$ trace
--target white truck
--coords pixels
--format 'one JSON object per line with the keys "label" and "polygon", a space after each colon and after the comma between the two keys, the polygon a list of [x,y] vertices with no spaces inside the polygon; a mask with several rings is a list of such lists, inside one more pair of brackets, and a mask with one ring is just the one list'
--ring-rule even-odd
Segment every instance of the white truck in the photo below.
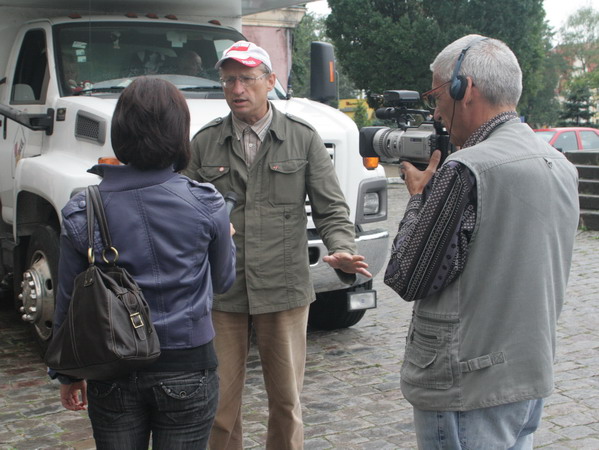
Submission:
{"label": "white truck", "polygon": [[[0,0],[0,200],[2,215],[0,223],[0,292],[13,302],[25,321],[31,324],[36,338],[43,349],[51,336],[59,254],[60,211],[72,195],[100,179],[86,170],[98,162],[116,163],[110,141],[111,117],[120,92],[137,76],[157,76],[171,81],[184,93],[190,107],[192,135],[214,117],[227,115],[228,110],[214,65],[225,48],[244,37],[240,34],[242,14],[291,5],[298,1],[272,0],[175,0],[169,1],[131,0]],[[270,96],[276,108],[304,119],[316,128],[330,153],[340,183],[352,212],[359,252],[365,256],[374,275],[381,270],[387,256],[388,232],[365,225],[386,219],[387,198],[384,172],[363,169],[358,149],[358,131],[354,123],[338,110],[314,101],[289,97],[280,85]],[[372,282],[360,276],[354,286],[347,288],[321,258],[327,252],[309,219],[309,253],[317,299],[310,311],[310,324],[316,328],[331,329],[351,326],[361,319],[366,309],[376,306],[376,293],[371,290]],[[176,62],[191,51],[201,57],[204,71],[189,74]],[[323,73],[321,88],[327,89],[329,73]],[[310,216],[310,207],[307,201],[306,212]],[[327,68],[330,61],[321,61]]]}

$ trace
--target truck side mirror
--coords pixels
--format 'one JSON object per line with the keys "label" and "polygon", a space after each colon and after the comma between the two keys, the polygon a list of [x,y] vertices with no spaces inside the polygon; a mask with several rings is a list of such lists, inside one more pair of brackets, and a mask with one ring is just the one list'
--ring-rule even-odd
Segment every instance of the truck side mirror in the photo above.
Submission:
{"label": "truck side mirror", "polygon": [[333,47],[331,44],[322,42],[311,42],[311,63],[310,86],[310,98],[321,103],[328,103],[333,100],[337,100],[338,95],[336,67]]}

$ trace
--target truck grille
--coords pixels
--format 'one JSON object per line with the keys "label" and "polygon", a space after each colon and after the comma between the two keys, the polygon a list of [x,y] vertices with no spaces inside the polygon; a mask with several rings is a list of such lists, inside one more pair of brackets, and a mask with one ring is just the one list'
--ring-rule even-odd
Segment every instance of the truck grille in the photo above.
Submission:
{"label": "truck grille", "polygon": [[331,143],[325,143],[325,146],[333,163],[333,166],[335,163],[335,145]]}

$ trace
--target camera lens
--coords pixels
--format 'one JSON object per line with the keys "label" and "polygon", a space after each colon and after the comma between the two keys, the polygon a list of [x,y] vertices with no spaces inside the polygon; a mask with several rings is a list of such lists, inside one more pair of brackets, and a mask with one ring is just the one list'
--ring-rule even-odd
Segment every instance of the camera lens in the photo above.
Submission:
{"label": "camera lens", "polygon": [[383,128],[375,134],[373,141],[373,146],[377,154],[381,156],[381,158],[388,160],[397,160],[401,154],[401,138],[405,133],[403,130],[390,128]]}

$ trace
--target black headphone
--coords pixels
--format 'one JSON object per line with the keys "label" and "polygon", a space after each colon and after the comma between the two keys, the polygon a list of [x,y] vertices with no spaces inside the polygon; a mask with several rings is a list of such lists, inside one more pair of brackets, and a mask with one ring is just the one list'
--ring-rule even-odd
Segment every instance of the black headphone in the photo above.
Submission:
{"label": "black headphone", "polygon": [[463,99],[468,84],[466,77],[462,75],[458,75],[463,61],[465,57],[466,52],[473,46],[479,42],[489,39],[488,37],[479,37],[471,42],[468,46],[463,49],[462,50],[458,58],[452,75],[451,82],[449,90],[450,96],[453,100],[459,101]]}

